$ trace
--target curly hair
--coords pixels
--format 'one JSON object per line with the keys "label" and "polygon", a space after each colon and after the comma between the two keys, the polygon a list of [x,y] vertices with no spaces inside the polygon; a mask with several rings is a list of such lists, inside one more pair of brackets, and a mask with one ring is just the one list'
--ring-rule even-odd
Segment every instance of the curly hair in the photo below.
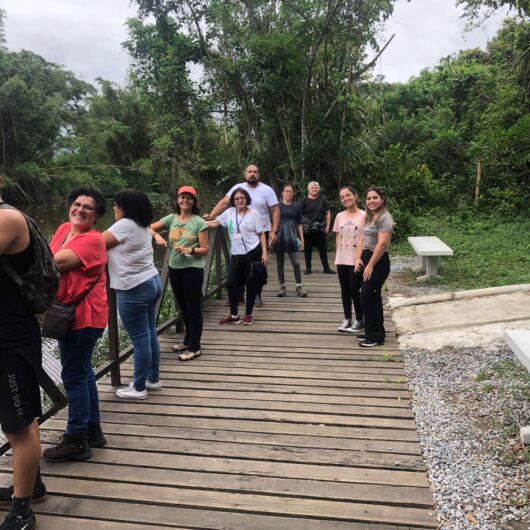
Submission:
{"label": "curly hair", "polygon": [[95,202],[95,212],[98,217],[100,217],[105,213],[106,209],[106,205],[105,200],[101,192],[97,189],[93,187],[87,186],[80,186],[71,190],[67,196],[67,203],[71,206],[79,196],[87,196],[92,198]]}
{"label": "curly hair", "polygon": [[248,192],[244,189],[240,187],[234,190],[230,197],[230,198],[229,202],[230,206],[235,207],[235,196],[237,193],[241,193],[245,196],[246,200],[246,205],[248,206],[250,205],[252,201],[250,196]]}

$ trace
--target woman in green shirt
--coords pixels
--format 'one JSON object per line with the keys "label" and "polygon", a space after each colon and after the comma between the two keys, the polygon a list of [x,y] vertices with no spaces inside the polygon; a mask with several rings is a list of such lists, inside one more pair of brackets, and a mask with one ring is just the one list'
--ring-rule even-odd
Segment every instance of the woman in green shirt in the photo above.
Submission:
{"label": "woman in green shirt", "polygon": [[[208,253],[208,241],[207,224],[199,215],[196,190],[190,186],[184,186],[178,189],[175,212],[150,225],[151,232],[159,245],[169,245],[170,249],[169,266],[169,278],[172,289],[179,306],[185,327],[185,335],[182,343],[173,346],[173,351],[180,352],[179,359],[185,361],[193,359],[201,355],[201,347],[200,342],[202,334],[203,322],[201,303],[204,272],[204,262],[203,257]],[[159,232],[169,230],[168,244]]]}

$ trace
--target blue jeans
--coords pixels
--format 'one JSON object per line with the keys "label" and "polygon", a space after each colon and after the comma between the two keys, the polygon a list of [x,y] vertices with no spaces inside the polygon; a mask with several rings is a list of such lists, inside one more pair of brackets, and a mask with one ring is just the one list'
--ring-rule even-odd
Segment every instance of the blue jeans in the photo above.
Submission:
{"label": "blue jeans", "polygon": [[59,345],[62,369],[62,378],[68,401],[68,418],[66,431],[67,435],[78,435],[86,432],[90,423],[100,421],[99,400],[92,363],[93,350],[97,341],[103,334],[103,329],[97,328],[85,328],[77,330],[73,330],[67,339],[58,340]]}
{"label": "blue jeans", "polygon": [[162,293],[161,278],[157,275],[130,290],[116,290],[119,314],[123,324],[134,346],[134,386],[137,391],[145,390],[146,379],[155,382],[159,381],[160,350],[156,328],[156,321],[155,306]]}

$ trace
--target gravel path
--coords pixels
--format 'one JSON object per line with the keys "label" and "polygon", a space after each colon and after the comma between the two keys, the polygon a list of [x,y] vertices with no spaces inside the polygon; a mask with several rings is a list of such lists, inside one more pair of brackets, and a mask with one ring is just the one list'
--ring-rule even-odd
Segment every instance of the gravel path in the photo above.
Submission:
{"label": "gravel path", "polygon": [[[508,348],[504,346],[495,350],[469,349],[445,349],[434,351],[411,349],[402,351],[423,454],[428,469],[441,530],[529,530],[530,523],[530,448],[525,449],[519,440],[519,425],[530,425],[530,375]],[[417,258],[392,257],[392,275],[387,284],[392,295],[419,296],[443,291],[442,286],[412,286],[403,273],[417,262]]]}

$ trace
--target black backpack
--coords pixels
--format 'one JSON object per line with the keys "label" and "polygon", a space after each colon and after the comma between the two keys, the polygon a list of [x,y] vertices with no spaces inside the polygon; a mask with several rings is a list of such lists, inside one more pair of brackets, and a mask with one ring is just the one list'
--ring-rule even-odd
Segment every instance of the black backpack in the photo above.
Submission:
{"label": "black backpack", "polygon": [[[25,273],[20,275],[14,270],[8,258],[4,255],[0,255],[0,267],[17,285],[21,295],[30,310],[35,314],[43,313],[52,305],[59,286],[60,274],[48,244],[34,220],[22,212],[28,224],[30,236],[30,244],[33,251],[34,261]],[[0,203],[0,208],[16,209],[5,203]]]}

